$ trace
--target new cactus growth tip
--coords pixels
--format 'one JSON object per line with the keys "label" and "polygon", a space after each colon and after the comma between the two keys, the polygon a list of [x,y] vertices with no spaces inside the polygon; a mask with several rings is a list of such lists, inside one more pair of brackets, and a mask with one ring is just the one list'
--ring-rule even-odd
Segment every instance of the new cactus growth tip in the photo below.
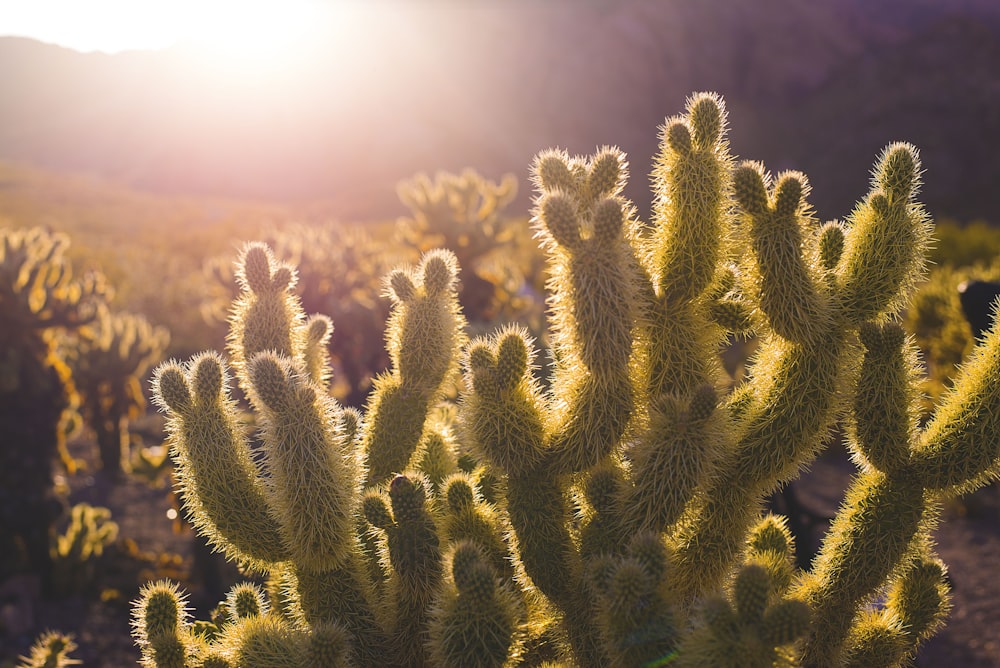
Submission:
{"label": "new cactus growth tip", "polygon": [[[843,222],[818,224],[808,204],[809,183],[799,172],[770,175],[760,163],[738,162],[729,154],[724,103],[714,94],[696,94],[683,115],[667,120],[653,174],[654,218],[645,224],[622,193],[629,174],[624,154],[612,147],[586,159],[548,150],[535,160],[535,231],[549,259],[551,387],[545,390],[534,374],[540,354],[524,329],[512,326],[467,343],[455,290],[458,266],[449,251],[429,251],[417,267],[392,271],[385,284],[393,305],[386,337],[393,368],[378,379],[363,415],[331,400],[323,347],[333,325],[326,318],[307,318],[291,291],[296,269],[278,262],[264,245],[249,245],[238,263],[242,294],[234,304],[228,362],[214,352],[159,367],[153,385],[166,415],[187,514],[220,551],[269,578],[270,600],[255,588],[234,590],[218,620],[194,624],[185,615],[182,595],[168,583],[148,587],[137,605],[135,633],[149,666],[809,666],[899,666],[940,626],[949,609],[945,572],[929,537],[941,498],[969,491],[996,477],[1000,464],[1000,330],[987,333],[926,426],[921,425],[915,349],[896,322],[923,267],[931,223],[916,198],[921,166],[913,146],[893,143],[878,159],[870,191]],[[762,500],[816,457],[837,422],[848,425],[848,445],[861,467],[810,571],[795,568],[793,539],[782,518],[762,513]],[[761,342],[749,374],[733,387],[718,358],[725,339],[754,332]],[[261,426],[262,457],[253,457],[230,394],[231,374],[245,391]],[[457,403],[446,399],[461,380]]]}

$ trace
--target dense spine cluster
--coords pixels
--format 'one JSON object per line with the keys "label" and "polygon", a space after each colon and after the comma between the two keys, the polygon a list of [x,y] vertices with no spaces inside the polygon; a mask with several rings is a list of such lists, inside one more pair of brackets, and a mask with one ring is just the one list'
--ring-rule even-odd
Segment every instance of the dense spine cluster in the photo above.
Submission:
{"label": "dense spine cluster", "polygon": [[[878,160],[871,191],[845,221],[820,225],[811,214],[806,177],[793,171],[771,177],[760,163],[737,163],[727,150],[725,106],[715,94],[697,94],[682,115],[666,121],[653,176],[656,197],[652,221],[645,225],[622,194],[628,176],[624,154],[609,147],[586,159],[546,150],[534,162],[536,233],[548,257],[551,373],[545,384],[535,374],[539,352],[525,330],[514,325],[467,342],[456,294],[458,267],[450,252],[430,251],[416,268],[395,270],[385,281],[393,305],[386,337],[393,368],[378,379],[364,415],[330,399],[328,361],[323,353],[333,325],[324,317],[307,318],[290,290],[296,274],[260,244],[246,247],[237,274],[244,292],[234,304],[228,364],[214,352],[158,369],[155,392],[166,412],[186,510],[202,533],[231,558],[268,575],[270,597],[249,586],[235,589],[213,623],[187,621],[179,593],[164,582],[147,588],[136,610],[136,636],[149,666],[761,666],[898,666],[939,626],[949,608],[944,566],[934,555],[929,535],[941,497],[967,492],[998,475],[1000,456],[1000,330],[987,334],[926,426],[920,424],[916,356],[896,320],[923,268],[930,227],[915,197],[921,172],[915,148],[892,144]],[[815,458],[838,420],[848,425],[848,444],[861,468],[811,570],[796,570],[793,539],[781,517],[762,514],[762,499]],[[719,362],[719,349],[730,337],[753,335],[761,342],[746,378],[734,384]],[[256,458],[229,392],[229,373],[234,373],[257,416],[262,455]]]}

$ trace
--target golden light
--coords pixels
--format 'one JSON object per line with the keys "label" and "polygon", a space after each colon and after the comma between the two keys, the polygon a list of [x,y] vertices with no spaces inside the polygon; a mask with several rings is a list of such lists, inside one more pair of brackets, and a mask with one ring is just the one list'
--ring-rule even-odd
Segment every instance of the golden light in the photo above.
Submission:
{"label": "golden light", "polygon": [[320,41],[329,38],[336,25],[344,20],[350,5],[331,2],[280,0],[265,2],[216,1],[199,4],[186,14],[184,25],[178,26],[182,41],[194,45],[212,64],[229,69],[251,71],[257,73],[282,70],[301,64]]}
{"label": "golden light", "polygon": [[366,3],[351,0],[89,0],[34,0],[5,8],[0,34],[24,35],[83,51],[115,52],[136,49],[160,49],[176,45],[195,50],[205,64],[235,71],[241,68],[255,72],[287,69],[302,63],[319,44],[355,40],[363,33],[355,24],[365,20]]}

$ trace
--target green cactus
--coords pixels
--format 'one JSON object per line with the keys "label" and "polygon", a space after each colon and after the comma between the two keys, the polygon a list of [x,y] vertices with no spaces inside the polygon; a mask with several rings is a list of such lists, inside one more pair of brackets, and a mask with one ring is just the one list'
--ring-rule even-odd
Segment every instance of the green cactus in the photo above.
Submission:
{"label": "green cactus", "polygon": [[504,211],[517,195],[517,181],[513,174],[506,174],[497,182],[490,181],[470,168],[459,174],[440,172],[432,178],[422,173],[398,184],[397,191],[400,201],[410,209],[412,215],[397,220],[397,235],[405,246],[424,252],[437,248],[448,248],[454,252],[463,271],[458,297],[463,312],[473,326],[483,327],[497,321],[519,321],[534,330],[541,329],[541,299],[535,299],[532,279],[540,274],[542,256],[531,241],[528,227],[523,218],[511,218]]}
{"label": "green cactus", "polygon": [[130,471],[131,459],[129,421],[139,416],[146,403],[140,383],[150,367],[161,359],[170,339],[166,328],[152,326],[143,316],[124,313],[106,314],[93,325],[60,339],[60,351],[72,370],[74,381],[81,398],[80,412],[84,420],[95,432],[102,470],[114,478]]}
{"label": "green cactus", "polygon": [[52,234],[40,228],[17,230],[5,228],[0,229],[0,338],[0,581],[18,571],[30,570],[40,574],[46,586],[50,586],[51,564],[49,553],[50,532],[60,513],[52,483],[52,465],[58,453],[70,469],[72,465],[63,442],[79,400],[69,367],[56,351],[57,332],[77,330],[98,319],[105,308],[103,299],[107,290],[103,277],[96,273],[74,278],[65,254],[70,242],[65,235]]}
{"label": "green cactus", "polygon": [[[234,305],[228,365],[214,352],[159,367],[154,385],[165,412],[186,510],[202,533],[231,558],[269,575],[269,601],[256,588],[236,591],[210,633],[184,619],[177,591],[160,585],[145,591],[136,619],[159,619],[153,599],[173,596],[169,624],[136,623],[136,635],[148,665],[306,665],[417,666],[899,666],[939,627],[949,608],[944,572],[928,539],[940,499],[972,490],[1000,473],[1000,327],[984,337],[928,423],[921,422],[916,355],[896,321],[922,270],[931,227],[915,197],[921,167],[913,146],[893,144],[878,159],[871,191],[844,221],[820,225],[811,215],[806,177],[793,171],[772,178],[759,163],[736,163],[727,150],[725,106],[715,94],[697,94],[682,115],[667,121],[654,173],[655,219],[644,225],[622,194],[628,170],[621,151],[606,147],[588,159],[546,150],[535,161],[535,228],[549,262],[551,386],[544,388],[534,374],[539,354],[527,330],[513,325],[465,343],[456,292],[457,265],[449,252],[429,251],[417,268],[392,271],[385,284],[393,305],[386,338],[393,369],[378,379],[364,415],[343,408],[329,397],[329,370],[316,349],[329,333],[328,321],[308,318],[290,291],[296,273],[259,244],[246,247],[237,270],[244,291]],[[810,572],[796,570],[793,541],[782,518],[762,515],[762,499],[809,464],[839,420],[849,425],[847,441],[860,470]],[[752,332],[761,340],[750,373],[732,389],[718,355],[727,338]],[[254,459],[229,394],[230,367],[259,417],[261,456]],[[456,405],[446,398],[460,365],[465,379]]]}

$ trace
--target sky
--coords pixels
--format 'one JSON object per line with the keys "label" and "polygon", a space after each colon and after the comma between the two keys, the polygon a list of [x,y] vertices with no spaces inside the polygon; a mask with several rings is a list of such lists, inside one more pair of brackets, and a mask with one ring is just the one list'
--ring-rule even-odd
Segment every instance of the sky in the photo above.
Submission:
{"label": "sky", "polygon": [[315,35],[319,31],[339,22],[360,6],[361,2],[341,0],[152,0],[0,0],[0,35],[24,36],[86,52],[99,51],[109,53],[137,49],[161,49],[180,43],[196,43],[203,46],[211,46],[233,56],[273,55]]}

